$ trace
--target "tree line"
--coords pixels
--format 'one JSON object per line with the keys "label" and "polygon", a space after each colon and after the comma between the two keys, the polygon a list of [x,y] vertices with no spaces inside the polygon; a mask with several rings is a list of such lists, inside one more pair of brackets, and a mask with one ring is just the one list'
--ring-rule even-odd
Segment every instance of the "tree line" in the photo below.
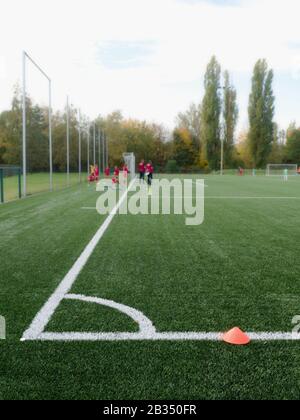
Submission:
{"label": "tree line", "polygon": [[[122,156],[124,152],[135,152],[137,159],[151,159],[157,166],[163,170],[172,155],[172,144],[168,131],[161,125],[130,119],[125,119],[120,111],[116,111],[104,117],[100,116],[94,121],[90,122],[87,116],[81,115],[79,127],[79,118],[77,110],[70,105],[69,116],[70,144],[70,171],[78,171],[79,163],[79,128],[81,132],[81,165],[83,171],[87,170],[88,162],[93,163],[94,155],[94,126],[96,138],[96,164],[103,163],[103,137],[106,136],[109,152],[109,163],[111,167],[122,164]],[[27,167],[29,172],[35,172],[49,170],[49,117],[48,108],[34,104],[31,98],[27,97],[26,101],[27,119],[26,123],[27,153]],[[0,113],[0,165],[21,165],[22,157],[22,97],[18,86],[14,93],[11,109]],[[66,171],[67,163],[67,147],[66,132],[67,128],[66,109],[62,112],[56,112],[52,115],[53,161],[53,170],[59,172]],[[101,143],[98,142],[101,135]]]}
{"label": "tree line", "polygon": [[[121,165],[123,152],[134,152],[137,159],[152,160],[157,170],[169,172],[186,171],[218,171],[221,166],[221,148],[224,156],[224,168],[232,168],[240,166],[251,168],[264,168],[267,163],[300,163],[300,130],[295,123],[291,124],[287,131],[280,130],[274,119],[275,111],[275,97],[273,91],[274,74],[265,60],[259,60],[254,67],[248,108],[249,124],[248,130],[236,135],[239,112],[236,89],[233,85],[228,71],[223,71],[215,56],[211,58],[206,69],[204,80],[204,95],[200,104],[192,104],[187,111],[181,113],[177,116],[175,129],[171,132],[162,125],[131,119],[125,119],[120,111],[116,111],[104,117],[100,115],[92,124],[86,115],[82,115],[80,128],[82,133],[81,150],[81,163],[83,170],[93,159],[93,128],[95,123],[96,131],[96,162],[102,161],[102,149],[98,149],[98,134],[104,132],[108,142],[110,166]],[[26,97],[27,117],[27,167],[30,172],[49,170],[49,153],[48,132],[49,120],[48,109],[35,104],[31,98]],[[22,96],[20,90],[16,87],[10,109],[0,113],[0,165],[21,165],[22,155]],[[66,120],[66,110],[53,113],[52,123],[53,145],[53,166],[55,171],[65,171],[67,163]],[[69,114],[70,140],[70,171],[78,171],[79,144],[78,140],[79,124],[77,110],[71,106]],[[91,141],[88,149],[88,137]]]}

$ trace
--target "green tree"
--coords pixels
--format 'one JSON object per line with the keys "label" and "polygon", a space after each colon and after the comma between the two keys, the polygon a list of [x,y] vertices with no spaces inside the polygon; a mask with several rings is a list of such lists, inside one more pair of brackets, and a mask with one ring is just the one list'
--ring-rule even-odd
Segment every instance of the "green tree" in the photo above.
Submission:
{"label": "green tree", "polygon": [[[22,152],[21,147],[22,125],[22,108],[20,91],[18,86],[16,86],[13,97],[12,102],[11,110],[5,111],[1,113],[0,118],[0,163],[4,164],[15,165],[20,165],[21,163]],[[31,107],[31,102],[27,98],[27,104]]]}
{"label": "green tree", "polygon": [[97,123],[106,133],[109,140],[109,145],[110,165],[114,166],[122,164],[122,156],[124,152],[131,152],[135,153],[137,162],[142,159],[148,160],[152,160],[157,169],[164,168],[168,160],[172,155],[172,144],[169,140],[167,132],[162,125],[154,124],[149,124],[146,122],[133,119],[126,120],[119,111],[116,111],[106,117],[98,116]]}
{"label": "green tree", "polygon": [[272,144],[271,152],[268,158],[268,162],[270,163],[279,164],[283,163],[285,159],[285,147],[284,140],[286,136],[285,131],[283,130],[279,130],[278,124],[274,123],[274,136]]}
{"label": "green tree", "polygon": [[286,160],[288,163],[300,165],[300,130],[299,128],[297,129],[289,130],[287,137],[286,152]]}
{"label": "green tree", "polygon": [[35,172],[40,171],[49,170],[49,133],[48,110],[47,108],[42,108],[37,105],[27,106],[27,168],[28,172]]}
{"label": "green tree", "polygon": [[236,167],[241,166],[245,168],[253,168],[253,162],[251,152],[250,153],[249,135],[247,131],[242,131],[239,135],[237,142],[234,148],[234,160],[233,165]]}
{"label": "green tree", "polygon": [[224,158],[225,166],[231,167],[233,162],[234,142],[234,136],[239,114],[237,102],[237,93],[235,88],[231,85],[230,80],[229,72],[227,70],[224,74],[224,97],[223,116],[224,152]]}
{"label": "green tree", "polygon": [[268,157],[271,151],[274,138],[274,124],[273,120],[275,111],[275,99],[272,86],[273,84],[273,71],[268,69],[268,66],[266,60],[259,60],[254,67],[252,82],[252,91],[249,98],[249,109],[248,107],[250,131],[249,132],[249,139],[250,149],[255,167],[263,167],[266,165]]}
{"label": "green tree", "polygon": [[207,67],[204,84],[205,90],[205,94],[203,99],[201,115],[201,130],[202,146],[201,161],[208,161],[211,169],[216,169],[219,167],[220,157],[220,126],[221,104],[220,86],[221,72],[221,68],[215,56],[213,57]]}
{"label": "green tree", "polygon": [[179,113],[176,119],[176,124],[177,128],[182,128],[188,130],[191,134],[194,140],[196,146],[199,151],[201,144],[201,104],[192,103],[187,111]]}
{"label": "green tree", "polygon": [[187,129],[175,129],[173,134],[174,150],[174,159],[181,168],[187,169],[193,166],[195,162],[196,157],[195,152],[193,145],[193,141],[192,137],[190,133]]}
{"label": "green tree", "polygon": [[178,166],[176,160],[169,160],[166,165],[166,169],[165,167],[166,173],[172,174],[173,173],[177,173],[178,171]]}
{"label": "green tree", "polygon": [[[52,123],[53,139],[53,164],[54,170],[62,172],[66,171],[67,167],[67,132],[66,109],[64,113],[57,112],[57,113],[53,115]],[[69,112],[69,119],[70,141],[70,171],[77,171],[78,169],[79,146],[78,143],[78,130],[77,111],[70,105]],[[83,137],[84,150],[86,150],[85,136]],[[86,161],[85,159],[83,163],[83,167],[85,170]]]}

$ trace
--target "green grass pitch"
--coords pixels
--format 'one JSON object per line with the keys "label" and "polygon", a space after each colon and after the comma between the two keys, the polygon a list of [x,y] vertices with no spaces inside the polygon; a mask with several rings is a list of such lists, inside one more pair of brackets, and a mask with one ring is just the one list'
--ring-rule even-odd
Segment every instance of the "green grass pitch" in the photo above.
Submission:
{"label": "green grass pitch", "polygon": [[[0,399],[249,399],[298,399],[300,392],[300,342],[253,342],[247,347],[233,347],[217,342],[22,342],[21,337],[37,313],[52,294],[105,219],[94,211],[82,209],[95,206],[97,195],[94,188],[83,184],[66,190],[43,194],[0,206],[0,314],[7,319],[7,339],[0,342]],[[238,326],[247,331],[292,332],[292,318],[300,313],[300,222],[300,178],[292,177],[286,184],[282,178],[223,176],[206,176],[205,222],[201,226],[187,227],[184,222],[185,216],[116,216],[73,286],[71,293],[104,298],[138,309],[151,319],[159,332],[207,331],[216,332]],[[81,302],[64,300],[47,326],[47,332],[135,332],[137,327],[131,319],[111,309]]]}

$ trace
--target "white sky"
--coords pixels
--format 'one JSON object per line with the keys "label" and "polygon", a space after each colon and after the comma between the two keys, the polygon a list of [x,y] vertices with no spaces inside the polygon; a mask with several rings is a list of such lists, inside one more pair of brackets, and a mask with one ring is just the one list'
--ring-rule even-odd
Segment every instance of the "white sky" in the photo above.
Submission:
{"label": "white sky", "polygon": [[[171,128],[177,113],[186,109],[192,101],[200,102],[203,92],[203,74],[207,63],[212,55],[216,54],[224,69],[228,68],[233,73],[233,81],[238,90],[240,110],[240,128],[245,126],[247,121],[247,106],[252,69],[257,59],[265,57],[276,72],[275,91],[277,98],[277,120],[284,128],[291,120],[300,120],[299,106],[300,86],[300,1],[296,0],[136,0],[7,0],[1,4],[0,43],[0,110],[9,106],[14,84],[21,79],[21,52],[25,48],[53,79],[53,103],[55,109],[63,109],[67,93],[71,96],[72,102],[91,117],[120,109],[127,116],[161,122]],[[38,101],[47,102],[47,85],[36,72],[32,72],[28,81],[28,92]]]}

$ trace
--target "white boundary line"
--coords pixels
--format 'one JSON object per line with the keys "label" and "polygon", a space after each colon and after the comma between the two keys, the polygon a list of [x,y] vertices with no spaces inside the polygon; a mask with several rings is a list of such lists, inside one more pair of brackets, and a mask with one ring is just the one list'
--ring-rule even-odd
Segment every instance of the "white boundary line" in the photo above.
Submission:
{"label": "white boundary line", "polygon": [[22,341],[29,340],[35,340],[39,338],[40,334],[42,334],[45,328],[49,322],[55,311],[65,296],[70,290],[73,284],[84,267],[101,239],[105,233],[127,196],[128,192],[135,180],[133,180],[115,207],[96,233],[92,239],[58,287],[36,316],[28,329],[23,333]]}
{"label": "white boundary line", "polygon": [[[186,342],[190,341],[199,342],[218,342],[222,340],[222,333],[180,332],[169,332],[159,333],[157,332],[150,335],[145,335],[141,333],[80,333],[76,332],[64,333],[56,333],[49,332],[40,334],[38,341],[61,341],[65,342],[86,341],[96,341],[100,342],[119,341],[157,341]],[[251,340],[251,341],[258,342],[292,341],[300,341],[300,334],[277,332],[272,333],[267,332],[247,333]]]}
{"label": "white boundary line", "polygon": [[[258,200],[300,200],[300,197],[264,197],[256,196],[258,197],[252,196],[205,196],[205,200]],[[81,207],[81,210],[84,210],[97,211],[97,207]],[[172,199],[189,198],[196,198],[196,195],[195,197],[189,196],[173,196]],[[161,196],[161,197],[151,196],[151,198],[169,199],[171,197],[167,197]]]}
{"label": "white boundary line", "polygon": [[207,196],[206,195],[205,200],[211,199],[215,199],[215,200],[219,199],[224,200],[228,199],[237,200],[262,200],[300,200],[300,197],[285,197],[283,196],[279,197],[271,196],[267,197],[259,196]]}

